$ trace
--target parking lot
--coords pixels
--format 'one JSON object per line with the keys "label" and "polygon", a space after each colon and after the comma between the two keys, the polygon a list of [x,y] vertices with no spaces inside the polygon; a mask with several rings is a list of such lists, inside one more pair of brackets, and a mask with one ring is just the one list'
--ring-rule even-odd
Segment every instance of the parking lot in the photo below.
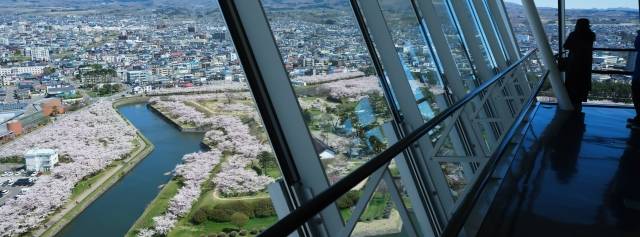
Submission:
{"label": "parking lot", "polygon": [[3,165],[0,168],[0,206],[4,205],[6,201],[19,195],[33,184],[37,178],[37,175],[26,171],[15,166],[9,166]]}

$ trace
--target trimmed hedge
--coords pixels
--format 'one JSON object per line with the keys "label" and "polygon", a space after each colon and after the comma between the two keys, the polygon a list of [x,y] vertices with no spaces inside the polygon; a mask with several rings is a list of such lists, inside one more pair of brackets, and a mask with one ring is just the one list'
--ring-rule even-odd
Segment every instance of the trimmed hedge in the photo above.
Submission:
{"label": "trimmed hedge", "polygon": [[348,192],[337,200],[336,203],[339,209],[345,209],[353,207],[357,202],[358,201],[360,196],[359,191],[353,191],[353,190]]}
{"label": "trimmed hedge", "polygon": [[216,222],[227,222],[231,221],[231,217],[234,213],[239,212],[251,218],[262,218],[274,216],[276,215],[275,209],[272,204],[270,199],[257,199],[250,203],[249,202],[240,200],[221,203],[212,208],[208,208],[204,207],[195,212],[197,213],[204,212],[207,219]]}

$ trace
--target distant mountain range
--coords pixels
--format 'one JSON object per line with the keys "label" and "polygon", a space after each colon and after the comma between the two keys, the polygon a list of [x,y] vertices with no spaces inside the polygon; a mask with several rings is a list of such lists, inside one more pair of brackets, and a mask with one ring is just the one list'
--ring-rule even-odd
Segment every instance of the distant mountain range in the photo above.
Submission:
{"label": "distant mountain range", "polygon": [[[638,12],[638,8],[632,8],[616,7],[616,8],[596,9],[598,8],[586,9],[568,9],[566,10],[577,11],[583,11],[585,10],[590,11],[588,10],[597,11],[631,11]],[[524,7],[520,4],[512,2],[505,2],[505,4],[509,9],[509,7],[516,8],[520,8]],[[538,7],[541,9],[556,9],[558,8],[552,7]]]}
{"label": "distant mountain range", "polygon": [[[124,7],[138,7],[147,9],[154,8],[184,9],[187,10],[209,10],[218,8],[217,0],[0,0],[0,6],[7,7],[41,7],[64,8],[74,8],[91,9],[97,6]],[[321,8],[338,8],[349,7],[349,1],[343,0],[262,0],[263,5],[275,9],[298,9]],[[610,9],[568,9],[568,11],[617,11],[626,12],[631,11],[637,13],[638,9],[624,8],[612,8]],[[519,11],[523,10],[521,4],[510,2],[505,2],[508,9]],[[386,9],[392,9],[398,5],[403,4],[396,4],[397,0],[387,0],[382,3]],[[544,7],[539,9],[550,10],[555,10],[555,8]]]}
{"label": "distant mountain range", "polygon": [[[0,0],[0,5],[5,6],[23,6],[46,7],[80,8],[105,5],[110,6],[134,6],[157,7],[186,8],[217,8],[218,4],[216,0]],[[266,6],[274,8],[278,8],[289,9],[293,8],[298,9],[311,7],[326,8],[349,5],[348,1],[342,0],[263,0],[262,3]]]}
{"label": "distant mountain range", "polygon": [[[106,5],[124,5],[159,6],[183,6],[185,1],[177,0],[0,0],[0,5],[11,6],[30,6],[53,7],[84,7]],[[187,0],[190,6],[197,6],[195,5],[203,6],[217,4],[217,1],[211,0]]]}

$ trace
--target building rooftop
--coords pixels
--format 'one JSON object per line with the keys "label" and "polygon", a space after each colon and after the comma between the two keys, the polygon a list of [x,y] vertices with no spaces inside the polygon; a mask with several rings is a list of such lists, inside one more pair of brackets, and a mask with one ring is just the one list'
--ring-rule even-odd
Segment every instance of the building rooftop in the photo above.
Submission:
{"label": "building rooftop", "polygon": [[35,156],[48,155],[46,156],[52,155],[57,153],[57,151],[53,149],[41,149],[37,148],[39,149],[34,149],[28,150],[25,154],[25,156]]}

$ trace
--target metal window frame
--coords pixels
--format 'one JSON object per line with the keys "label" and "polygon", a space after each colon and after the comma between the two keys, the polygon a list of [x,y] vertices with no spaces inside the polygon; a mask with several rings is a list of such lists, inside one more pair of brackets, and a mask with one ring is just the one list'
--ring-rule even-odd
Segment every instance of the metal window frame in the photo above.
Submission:
{"label": "metal window frame", "polygon": [[[268,134],[283,175],[283,182],[272,188],[281,190],[279,199],[286,199],[281,206],[295,209],[329,187],[329,182],[313,145],[313,139],[303,118],[301,110],[263,7],[260,0],[219,0],[222,11],[247,78],[248,83]],[[377,71],[394,115],[395,135],[400,138],[425,125],[395,46],[378,1],[364,0],[350,0],[353,9],[366,42]],[[446,225],[448,219],[458,206],[450,194],[450,189],[438,159],[433,158],[435,151],[428,135],[419,139],[403,157],[396,160],[401,173],[401,177],[413,206],[417,219],[426,221],[405,223],[420,230],[422,236],[437,236]],[[453,95],[449,99],[449,104],[453,103],[453,97],[464,98],[468,96],[445,35],[440,20],[433,12],[432,0],[406,0],[411,2],[427,42],[431,45],[432,54]],[[334,236],[344,234],[345,224],[336,205],[332,204],[294,234],[301,236]],[[467,122],[470,116],[464,114],[453,125],[459,139],[470,143],[472,152],[481,153],[482,141],[476,127]],[[504,46],[487,49],[494,59],[502,57],[503,67],[509,67]],[[489,32],[487,26],[489,19],[485,19],[480,35]],[[474,55],[482,57],[481,48],[473,46]],[[476,60],[476,66],[484,66],[484,76],[489,75],[486,65],[478,65]],[[475,36],[462,41],[478,42]],[[462,38],[465,26],[461,26],[458,32]],[[493,43],[502,44],[496,34]],[[384,180],[391,180],[385,168]],[[470,158],[469,163],[479,161]],[[396,202],[401,198],[394,196]]]}
{"label": "metal window frame", "polygon": [[[383,71],[382,76],[387,78],[390,84],[402,115],[402,120],[398,122],[400,129],[406,133],[410,132],[423,125],[424,123],[414,96],[403,68],[402,63],[396,50],[395,45],[379,5],[378,1],[364,0],[351,0],[352,5],[366,42],[367,42],[371,56],[379,60]],[[415,212],[418,219],[430,221],[421,222],[419,228],[424,236],[435,236],[438,229],[443,228],[442,223],[446,222],[446,206],[452,204],[452,200],[441,197],[438,193],[448,193],[448,187],[441,169],[431,160],[426,158],[434,151],[430,139],[426,137],[419,140],[417,144],[412,147],[412,154],[407,161],[399,160],[399,167],[404,170],[415,170],[414,174],[403,171],[402,175],[413,175],[413,180],[409,177],[403,177],[403,183],[409,181],[423,184],[422,188],[414,190],[409,189],[409,195],[412,200],[412,205],[416,205]]]}
{"label": "metal window frame", "polygon": [[[467,0],[470,6],[476,14],[491,46],[492,51],[498,63],[498,68],[503,68],[512,62],[522,57],[517,48],[517,44],[513,43],[516,36],[509,36],[509,33],[503,32],[505,28],[511,28],[506,12],[503,8],[496,9],[490,7],[495,4],[486,3],[496,1],[476,0]],[[531,92],[526,85],[530,84],[523,70],[517,70],[510,75],[516,77],[515,81],[511,82],[505,91],[505,96],[513,98],[508,103],[512,115],[515,116],[515,111],[519,111],[524,104],[523,95]],[[500,15],[499,21],[491,16],[496,14]],[[521,93],[522,89],[526,89],[525,93]]]}
{"label": "metal window frame", "polygon": [[[312,138],[304,121],[297,98],[291,84],[261,2],[257,0],[244,0],[240,1],[230,0],[219,0],[220,6],[247,78],[247,82],[250,88],[273,147],[285,182],[285,193],[293,207],[298,207],[303,203],[329,187],[329,182],[326,176],[322,165],[312,142]],[[319,217],[307,223],[307,227],[299,230],[298,234],[305,236],[322,233],[326,236],[336,233],[343,227],[344,223],[337,207],[333,204],[322,211]]]}
{"label": "metal window frame", "polygon": [[[453,19],[460,29],[459,32],[463,38],[463,40],[466,45],[466,49],[471,57],[478,74],[478,79],[482,82],[490,79],[494,74],[493,70],[496,63],[484,36],[480,39],[473,34],[467,32],[476,32],[482,35],[483,31],[475,21],[475,20],[464,16],[470,15],[473,16],[474,14],[469,7],[464,1],[444,0],[447,5],[454,19]],[[497,109],[506,106],[505,102],[506,100],[503,95],[499,94],[491,103],[487,105],[487,111],[485,113],[490,117],[497,116],[501,119],[498,124],[504,127],[510,124],[512,116],[508,111]],[[482,51],[481,45],[484,45],[490,57],[489,62],[490,60],[491,65],[484,64],[486,61],[485,57]],[[499,138],[500,133],[493,133],[495,139]],[[495,128],[499,130],[503,130],[499,128]]]}
{"label": "metal window frame", "polygon": [[[521,58],[520,48],[517,42],[506,8],[503,1],[489,0],[485,0],[486,5],[492,17],[492,22],[496,27],[509,56],[511,62]],[[512,95],[521,97],[531,92],[531,88],[525,85],[529,84],[525,70],[516,70],[513,75],[516,79],[513,84],[514,90]],[[523,88],[524,92],[520,93]]]}
{"label": "metal window frame", "polygon": [[[451,52],[451,48],[444,32],[442,29],[443,24],[437,14],[432,14],[435,10],[432,0],[411,0],[420,24],[421,29],[426,40],[430,41],[432,45],[434,59],[441,65],[442,74],[445,79],[445,83],[452,93],[453,98],[449,98],[449,104],[466,95],[467,91],[464,85],[461,72]],[[457,146],[465,145],[466,153],[477,154],[484,154],[482,147],[477,138],[480,132],[476,129],[464,115],[460,121],[454,121],[456,128],[451,141],[455,143],[466,142]],[[473,76],[475,86],[477,86],[479,80],[474,69]],[[447,206],[450,211],[455,205],[453,198],[450,198],[451,201]],[[445,137],[451,134],[444,134]],[[462,49],[466,52],[466,47]],[[473,63],[470,59],[468,63]],[[466,137],[464,134],[470,134]],[[453,206],[448,205],[453,204]]]}
{"label": "metal window frame", "polygon": [[504,68],[508,66],[508,58],[504,48],[503,48],[496,31],[489,18],[489,14],[482,1],[484,0],[464,0],[469,2],[468,3],[471,9],[475,14],[477,18],[478,22],[483,30],[484,35],[485,35],[490,46],[491,52],[495,59],[498,67],[497,71],[499,71],[499,68]]}
{"label": "metal window frame", "polygon": [[491,19],[497,30],[500,38],[503,43],[511,62],[520,58],[520,51],[515,39],[510,22],[506,12],[503,1],[489,0],[484,0],[489,11]]}
{"label": "metal window frame", "polygon": [[[482,63],[478,64],[478,62],[485,62],[486,60],[482,52],[482,49],[480,45],[486,45],[482,40],[478,40],[478,37],[468,32],[476,32],[481,35],[483,32],[479,30],[474,22],[470,19],[466,17],[462,17],[468,9],[463,1],[455,0],[446,0],[451,9],[458,24],[461,29],[461,33],[467,46],[470,55],[474,62],[477,69],[479,79],[483,82],[490,79],[494,74],[492,65],[486,65]],[[488,60],[494,64],[492,55]],[[490,53],[490,48],[486,46],[487,53]]]}
{"label": "metal window frame", "polygon": [[[436,9],[432,0],[413,0],[417,13],[421,18],[421,26],[426,35],[428,35],[434,46],[436,59],[444,66],[444,74],[451,89],[453,94],[457,98],[462,98],[467,94],[466,90],[462,82],[461,73],[451,51],[451,47],[442,28],[444,24],[437,14],[432,14]],[[471,118],[469,114],[461,117],[461,122],[458,126],[457,134],[469,134],[464,138],[471,142],[473,152],[477,155],[487,155],[488,150],[484,149],[482,134],[481,130],[471,122]],[[486,122],[482,122],[481,125],[486,131],[490,133],[490,143],[497,143],[499,136],[498,127],[493,124]],[[478,77],[478,74],[474,72],[474,77],[476,84],[482,83],[482,79]],[[484,117],[488,117],[488,115],[495,116],[490,109],[486,113]],[[491,108],[494,101],[490,101],[486,107]],[[462,37],[460,32],[465,29],[458,29],[458,36]],[[463,43],[463,50],[468,52]],[[475,101],[477,106],[484,106],[476,103],[480,101]],[[469,59],[469,64],[474,62]],[[442,4],[446,4],[445,0]],[[459,137],[456,140],[463,138]]]}

